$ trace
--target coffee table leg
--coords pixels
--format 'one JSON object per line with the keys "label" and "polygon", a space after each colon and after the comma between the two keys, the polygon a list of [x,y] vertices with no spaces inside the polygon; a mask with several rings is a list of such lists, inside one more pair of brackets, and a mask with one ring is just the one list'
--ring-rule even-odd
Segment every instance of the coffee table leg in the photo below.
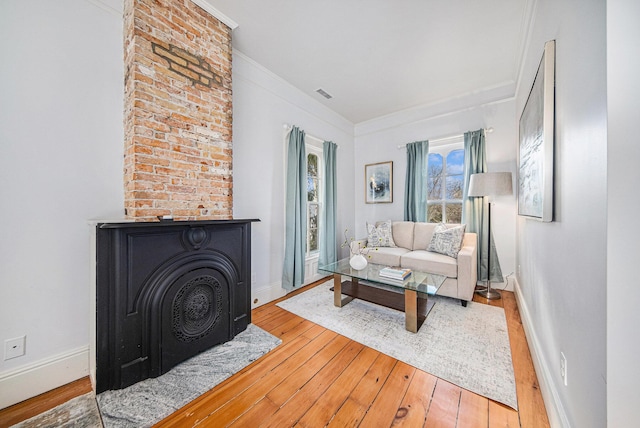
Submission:
{"label": "coffee table leg", "polygon": [[405,289],[404,293],[405,295],[405,329],[416,334],[418,330],[417,304],[418,302],[417,295],[417,291]]}
{"label": "coffee table leg", "polygon": [[[342,307],[354,299],[352,297],[347,296],[343,297],[341,293],[342,284],[341,281],[341,274],[334,274],[334,306],[338,307]],[[352,279],[352,284],[355,280],[355,285],[357,285],[357,279]]]}
{"label": "coffee table leg", "polygon": [[334,274],[334,306],[338,307],[342,307],[341,292],[341,275],[339,274]]}

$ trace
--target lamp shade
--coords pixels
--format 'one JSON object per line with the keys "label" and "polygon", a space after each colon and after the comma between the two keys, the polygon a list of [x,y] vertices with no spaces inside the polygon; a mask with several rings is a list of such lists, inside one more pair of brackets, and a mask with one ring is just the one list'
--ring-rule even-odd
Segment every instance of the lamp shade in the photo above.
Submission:
{"label": "lamp shade", "polygon": [[512,195],[512,176],[511,172],[494,172],[492,173],[484,173],[472,174],[470,178],[468,196],[473,197],[493,196]]}

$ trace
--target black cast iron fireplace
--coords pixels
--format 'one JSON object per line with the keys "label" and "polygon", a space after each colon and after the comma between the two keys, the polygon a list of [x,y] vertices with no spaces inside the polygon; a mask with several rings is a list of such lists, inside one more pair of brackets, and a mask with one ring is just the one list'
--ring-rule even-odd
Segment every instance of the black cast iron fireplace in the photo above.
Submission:
{"label": "black cast iron fireplace", "polygon": [[250,322],[251,234],[251,220],[212,220],[202,221],[119,223],[98,223],[97,228],[97,318],[96,389],[98,393],[111,389],[121,389],[145,379],[159,376],[183,361],[218,344],[228,341],[247,327]]}

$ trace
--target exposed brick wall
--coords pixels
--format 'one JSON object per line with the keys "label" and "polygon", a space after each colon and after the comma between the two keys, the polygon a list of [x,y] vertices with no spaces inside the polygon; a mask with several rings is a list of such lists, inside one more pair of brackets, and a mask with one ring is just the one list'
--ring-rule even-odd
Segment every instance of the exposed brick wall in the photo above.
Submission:
{"label": "exposed brick wall", "polygon": [[125,0],[125,172],[125,215],[142,221],[155,220],[158,215],[172,215],[177,219],[227,219],[232,217],[232,152],[231,29],[188,0]]}

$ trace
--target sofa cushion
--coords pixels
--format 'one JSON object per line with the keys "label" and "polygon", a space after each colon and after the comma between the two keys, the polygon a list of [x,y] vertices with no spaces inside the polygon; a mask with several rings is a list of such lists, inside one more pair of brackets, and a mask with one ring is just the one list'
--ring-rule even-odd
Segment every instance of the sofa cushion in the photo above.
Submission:
{"label": "sofa cushion", "polygon": [[444,224],[440,224],[435,227],[432,238],[427,248],[427,250],[450,256],[456,258],[460,249],[464,235],[465,225],[462,225],[450,227]]}
{"label": "sofa cushion", "polygon": [[426,223],[423,222],[419,223],[415,223],[415,227],[414,236],[413,247],[410,249],[417,250],[425,250],[428,246],[431,241],[435,227],[439,224],[435,223]]}
{"label": "sofa cushion", "polygon": [[392,228],[394,241],[396,246],[408,249],[409,250],[413,249],[414,233],[414,227],[415,223],[407,221],[401,221],[397,222],[393,222]]}
{"label": "sofa cushion", "polygon": [[404,248],[398,247],[379,247],[377,248],[371,248],[368,252],[366,256],[370,262],[387,266],[400,266],[401,262],[401,256],[409,252],[410,250]]}
{"label": "sofa cushion", "polygon": [[376,226],[366,223],[367,231],[367,247],[396,247],[393,237],[392,232],[392,224],[391,220],[378,222],[374,225]]}
{"label": "sofa cushion", "polygon": [[402,255],[400,265],[404,268],[408,268],[414,270],[444,275],[451,278],[457,278],[457,259],[441,254],[425,250],[415,250]]}

